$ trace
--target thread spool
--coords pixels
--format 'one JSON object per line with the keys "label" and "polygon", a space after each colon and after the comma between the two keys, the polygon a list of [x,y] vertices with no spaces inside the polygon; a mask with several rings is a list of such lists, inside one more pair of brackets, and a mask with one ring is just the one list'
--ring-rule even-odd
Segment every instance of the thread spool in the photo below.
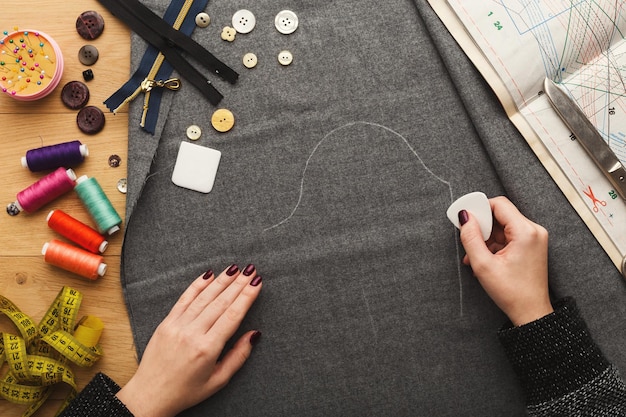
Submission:
{"label": "thread spool", "polygon": [[44,244],[42,248],[42,254],[45,262],[81,276],[93,280],[106,274],[107,265],[103,262],[103,257],[72,245],[55,239]]}
{"label": "thread spool", "polygon": [[76,175],[72,169],[59,168],[47,175],[17,194],[17,200],[7,206],[7,212],[11,215],[16,215],[23,211],[31,213],[69,191],[73,189],[75,185]]}
{"label": "thread spool", "polygon": [[85,157],[89,155],[88,147],[79,141],[77,140],[38,148],[27,151],[25,156],[21,158],[21,163],[23,167],[28,169],[33,172],[37,172],[55,169],[61,167],[71,167],[76,166],[83,162]]}
{"label": "thread spool", "polygon": [[82,176],[77,179],[75,190],[95,222],[100,233],[105,233],[110,235],[120,230],[122,220],[99,184],[95,178],[89,178],[86,176]]}
{"label": "thread spool", "polygon": [[93,253],[104,253],[109,244],[102,235],[89,226],[74,218],[68,214],[60,210],[52,210],[47,217],[47,223],[49,227],[64,237]]}
{"label": "thread spool", "polygon": [[48,35],[42,32],[29,30],[23,31],[3,32],[4,37],[0,41],[0,90],[16,100],[25,101],[33,101],[45,97],[54,90],[62,78],[64,67],[64,62],[62,52],[58,44]]}

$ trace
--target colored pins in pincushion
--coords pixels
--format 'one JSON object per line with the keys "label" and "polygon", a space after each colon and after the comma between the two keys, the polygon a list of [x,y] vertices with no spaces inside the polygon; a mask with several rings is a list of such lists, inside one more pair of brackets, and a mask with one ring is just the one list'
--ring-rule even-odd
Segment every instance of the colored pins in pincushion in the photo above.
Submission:
{"label": "colored pins in pincushion", "polygon": [[30,213],[34,212],[41,207],[73,189],[75,185],[76,175],[72,169],[66,169],[61,167],[52,172],[17,194],[17,200],[7,206],[7,212],[11,215],[16,215],[23,211]]}
{"label": "colored pins in pincushion", "polygon": [[89,279],[94,280],[106,273],[107,266],[103,261],[103,257],[72,245],[55,239],[53,239],[43,245],[42,252],[45,262]]}
{"label": "colored pins in pincushion", "polygon": [[22,166],[33,172],[45,171],[62,167],[74,167],[83,162],[85,157],[89,155],[87,146],[83,144],[80,141],[77,140],[38,148],[27,151],[25,156],[21,160]]}
{"label": "colored pins in pincushion", "polygon": [[33,101],[44,97],[51,93],[61,80],[64,68],[63,56],[60,47],[51,37],[42,32],[29,30],[21,31],[16,31],[10,33],[6,30],[0,40],[0,91],[17,100],[26,101]]}
{"label": "colored pins in pincushion", "polygon": [[102,235],[95,230],[64,212],[60,210],[54,210],[49,213],[47,220],[48,226],[62,236],[68,239],[93,253],[102,253],[106,250],[108,243]]}
{"label": "colored pins in pincushion", "polygon": [[120,230],[122,220],[108,198],[95,178],[89,178],[86,176],[82,176],[76,180],[75,190],[81,200],[95,222],[100,233],[105,233],[110,235]]}

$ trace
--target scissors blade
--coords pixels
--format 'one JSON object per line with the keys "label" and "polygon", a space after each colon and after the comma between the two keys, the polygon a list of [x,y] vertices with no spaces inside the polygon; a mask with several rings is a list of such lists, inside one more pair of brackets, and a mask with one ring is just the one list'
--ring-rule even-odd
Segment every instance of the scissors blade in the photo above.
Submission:
{"label": "scissors blade", "polygon": [[626,200],[626,169],[584,113],[570,97],[551,80],[547,79],[544,82],[544,89],[553,107],[594,162],[605,175],[622,199]]}

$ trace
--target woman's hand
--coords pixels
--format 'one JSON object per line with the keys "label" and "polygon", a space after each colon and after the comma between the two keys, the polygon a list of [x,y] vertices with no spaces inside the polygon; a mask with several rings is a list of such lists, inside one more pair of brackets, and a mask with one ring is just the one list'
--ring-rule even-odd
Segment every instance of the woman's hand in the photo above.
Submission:
{"label": "woman's hand", "polygon": [[245,333],[218,363],[219,358],[227,341],[233,336],[247,312],[259,294],[261,287],[261,280],[252,264],[241,272],[235,264],[216,276],[210,271],[195,280],[181,296],[169,314],[157,328],[147,346],[137,371],[127,384],[116,395],[136,417],[158,417],[173,416],[211,396],[225,386],[231,378],[243,365],[250,355],[253,345],[260,336],[260,332],[252,331]]}
{"label": "woman's hand", "polygon": [[492,234],[488,241],[484,243],[477,220],[471,214],[464,210],[459,213],[459,220],[461,224],[461,241],[466,251],[463,262],[470,266],[486,292],[516,326],[528,323],[549,314],[553,311],[549,296],[548,283],[548,233],[546,229],[524,217],[514,205],[505,196],[489,199],[495,223]]}

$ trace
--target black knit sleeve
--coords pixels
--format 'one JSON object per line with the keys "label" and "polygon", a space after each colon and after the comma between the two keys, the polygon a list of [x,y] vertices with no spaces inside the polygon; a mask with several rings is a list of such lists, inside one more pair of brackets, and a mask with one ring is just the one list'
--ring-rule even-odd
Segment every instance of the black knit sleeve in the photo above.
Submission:
{"label": "black knit sleeve", "polygon": [[566,298],[554,304],[554,313],[520,327],[507,327],[502,329],[498,335],[511,364],[527,395],[527,403],[529,414],[535,416],[572,415],[594,415],[599,416],[626,415],[626,387],[617,370],[609,363],[593,340],[583,319],[573,299]]}
{"label": "black knit sleeve", "polygon": [[133,415],[119,399],[114,395],[121,389],[116,383],[104,374],[98,373],[90,382],[64,410],[59,417],[109,417],[113,416],[120,417],[133,417]]}

